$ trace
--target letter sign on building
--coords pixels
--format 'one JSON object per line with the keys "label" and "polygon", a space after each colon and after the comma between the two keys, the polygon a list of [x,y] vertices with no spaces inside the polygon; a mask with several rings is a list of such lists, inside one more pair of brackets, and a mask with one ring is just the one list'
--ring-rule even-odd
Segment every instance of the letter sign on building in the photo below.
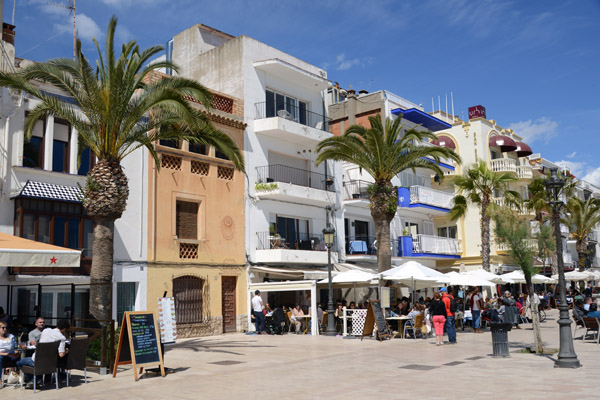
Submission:
{"label": "letter sign on building", "polygon": [[470,107],[468,108],[469,118],[469,119],[482,118],[487,118],[486,115],[486,108],[480,105],[476,105],[478,106]]}

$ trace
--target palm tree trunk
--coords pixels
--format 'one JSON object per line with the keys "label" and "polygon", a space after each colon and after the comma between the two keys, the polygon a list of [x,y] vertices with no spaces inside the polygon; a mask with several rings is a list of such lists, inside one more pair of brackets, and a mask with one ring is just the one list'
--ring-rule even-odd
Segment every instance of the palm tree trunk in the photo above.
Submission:
{"label": "palm tree trunk", "polygon": [[481,220],[480,224],[481,228],[481,248],[482,268],[490,273],[490,218],[487,214],[487,209],[490,201],[488,195],[484,194],[482,197],[481,208]]}
{"label": "palm tree trunk", "polygon": [[577,240],[576,244],[576,248],[578,255],[578,268],[581,273],[585,270],[587,257],[587,252],[586,243],[582,240]]}
{"label": "palm tree trunk", "polygon": [[552,275],[558,275],[558,258],[556,250],[552,251],[551,262]]}
{"label": "palm tree trunk", "polygon": [[390,223],[384,216],[376,215],[378,216],[373,216],[377,243],[377,258],[378,272],[381,273],[391,268],[390,232]]}
{"label": "palm tree trunk", "polygon": [[90,298],[90,313],[92,318],[101,321],[109,321],[112,317],[111,301],[112,285],[113,259],[114,227],[115,218],[105,217],[95,217],[94,231],[93,252],[91,275]]}

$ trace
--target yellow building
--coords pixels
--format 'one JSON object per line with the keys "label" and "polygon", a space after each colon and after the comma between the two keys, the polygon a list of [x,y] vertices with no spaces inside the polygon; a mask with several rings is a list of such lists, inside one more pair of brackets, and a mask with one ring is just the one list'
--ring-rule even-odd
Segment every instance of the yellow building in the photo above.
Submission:
{"label": "yellow building", "polygon": [[[510,185],[510,189],[518,192],[524,199],[528,198],[528,186],[533,177],[533,171],[528,159],[532,152],[528,145],[522,142],[522,138],[510,129],[505,129],[498,125],[496,121],[486,118],[485,108],[478,106],[469,109],[470,119],[466,122],[440,111],[436,111],[433,115],[452,124],[452,128],[435,133],[439,137],[434,144],[455,149],[462,159],[462,164],[453,173],[460,174],[472,164],[482,160],[486,161],[490,169],[497,173],[510,173],[519,179]],[[468,270],[482,268],[481,248],[480,207],[469,204],[466,214],[457,221],[452,221],[447,217],[435,218],[435,224],[438,229],[446,228],[456,230],[461,247],[461,258],[457,260],[439,260],[437,267],[443,270],[462,267]],[[507,271],[512,269],[507,263],[506,248],[496,241],[493,234],[493,222],[491,228],[490,264],[492,272]],[[440,184],[440,189],[451,188],[453,179],[445,179]],[[495,193],[493,201],[497,204],[503,204],[503,193]],[[530,210],[517,211],[522,215],[533,219],[534,215]]]}
{"label": "yellow building", "polygon": [[[246,304],[246,280],[244,238],[244,174],[234,169],[233,163],[212,147],[169,141],[162,141],[155,144],[161,163],[159,171],[151,158],[148,167],[148,257],[147,288],[148,310],[157,310],[157,299],[165,294],[175,297],[178,338],[211,335],[244,330],[247,325]],[[240,100],[214,92],[214,107],[209,114],[215,127],[228,135],[242,148],[245,125],[242,118],[243,106]]]}

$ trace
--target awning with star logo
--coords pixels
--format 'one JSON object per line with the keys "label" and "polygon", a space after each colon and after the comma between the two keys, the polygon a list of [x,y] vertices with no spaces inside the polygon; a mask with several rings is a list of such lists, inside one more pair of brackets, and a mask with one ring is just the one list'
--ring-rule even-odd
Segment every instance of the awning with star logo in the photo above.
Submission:
{"label": "awning with star logo", "polygon": [[0,233],[0,267],[68,267],[75,268],[80,266],[80,261],[81,251],[57,246],[31,240],[4,233]]}

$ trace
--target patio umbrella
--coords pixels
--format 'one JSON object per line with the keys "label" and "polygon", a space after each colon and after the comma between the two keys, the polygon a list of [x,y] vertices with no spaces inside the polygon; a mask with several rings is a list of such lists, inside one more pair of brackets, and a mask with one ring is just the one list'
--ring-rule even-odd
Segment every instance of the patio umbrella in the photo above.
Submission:
{"label": "patio umbrella", "polygon": [[[511,280],[515,283],[526,283],[524,275],[522,271],[518,270],[502,275],[503,278]],[[555,280],[544,276],[539,274],[537,274],[532,276],[532,283],[536,284],[549,283],[555,283]]]}
{"label": "patio umbrella", "polygon": [[[383,272],[384,273],[379,274],[383,280],[393,280],[411,288],[412,293],[416,290],[431,287],[438,286],[441,284],[445,284],[448,280],[446,276],[440,272],[425,266],[415,261],[409,261],[402,265]],[[415,300],[413,294],[413,303]]]}
{"label": "patio umbrella", "polygon": [[461,274],[457,272],[453,271],[445,274],[448,280],[448,284],[452,286],[483,286],[494,287],[496,284],[487,280],[478,277],[474,275]]}
{"label": "patio umbrella", "polygon": [[4,233],[0,233],[0,267],[55,267],[76,268],[80,267],[80,259],[81,251],[34,241]]}
{"label": "patio umbrella", "polygon": [[[377,282],[371,282],[375,279],[377,279],[377,275],[372,273],[366,272],[362,270],[356,269],[352,269],[344,272],[338,273],[332,277],[332,283],[339,287],[344,286],[352,287],[354,290],[354,300],[356,303],[356,287],[358,282],[362,286],[369,286],[372,284],[376,286]],[[318,284],[328,284],[328,279],[324,279],[320,281],[319,280]]]}
{"label": "patio umbrella", "polygon": [[[582,272],[574,270],[574,271],[567,272],[564,274],[567,281],[584,281],[593,280],[593,277],[592,279],[588,273]],[[558,279],[558,274],[552,275],[553,280],[554,279]]]}
{"label": "patio umbrella", "polygon": [[467,271],[462,274],[473,276],[498,284],[513,283],[510,279],[507,278],[502,275],[496,275],[483,269],[478,269],[476,270]]}

